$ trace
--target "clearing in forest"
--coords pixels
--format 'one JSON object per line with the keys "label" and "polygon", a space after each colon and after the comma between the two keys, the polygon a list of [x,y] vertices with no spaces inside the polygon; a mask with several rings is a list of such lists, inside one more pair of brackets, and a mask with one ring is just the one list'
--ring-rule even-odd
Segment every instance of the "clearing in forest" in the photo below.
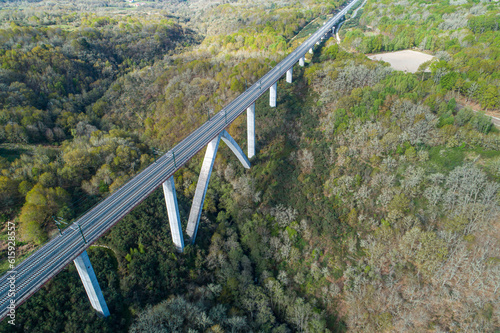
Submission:
{"label": "clearing in forest", "polygon": [[400,51],[385,53],[369,55],[367,56],[372,60],[381,60],[389,63],[393,69],[409,72],[415,73],[418,69],[421,64],[434,58],[433,56],[420,52],[409,50]]}

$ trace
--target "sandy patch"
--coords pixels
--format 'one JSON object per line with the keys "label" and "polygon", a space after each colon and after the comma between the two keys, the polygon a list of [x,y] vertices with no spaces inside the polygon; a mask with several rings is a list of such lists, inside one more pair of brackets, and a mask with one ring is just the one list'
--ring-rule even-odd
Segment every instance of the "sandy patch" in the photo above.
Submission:
{"label": "sandy patch", "polygon": [[430,55],[416,51],[408,50],[370,55],[367,57],[374,60],[381,60],[386,62],[390,64],[393,69],[397,70],[415,73],[420,65],[425,62],[434,59],[434,57]]}

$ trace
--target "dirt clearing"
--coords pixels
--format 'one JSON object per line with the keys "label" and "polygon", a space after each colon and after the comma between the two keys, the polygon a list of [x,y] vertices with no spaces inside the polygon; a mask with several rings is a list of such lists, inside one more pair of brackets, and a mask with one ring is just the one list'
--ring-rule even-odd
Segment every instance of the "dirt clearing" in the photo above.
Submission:
{"label": "dirt clearing", "polygon": [[419,52],[410,50],[403,50],[394,52],[368,55],[368,58],[375,60],[381,60],[386,62],[390,64],[393,69],[398,70],[415,73],[420,65],[425,62],[433,59],[434,56]]}

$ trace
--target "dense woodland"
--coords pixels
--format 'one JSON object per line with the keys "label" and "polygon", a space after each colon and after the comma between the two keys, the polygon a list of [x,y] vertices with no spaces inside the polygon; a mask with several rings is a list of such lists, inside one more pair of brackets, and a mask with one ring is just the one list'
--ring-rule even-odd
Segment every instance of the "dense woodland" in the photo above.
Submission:
{"label": "dense woodland", "polygon": [[500,11],[498,4],[494,3],[459,0],[447,2],[443,1],[369,1],[363,9],[363,13],[358,20],[360,25],[346,33],[346,43],[353,49],[366,53],[373,53],[414,48],[429,51],[441,60],[430,66],[433,73],[434,82],[439,84],[444,90],[455,93],[465,100],[479,103],[483,109],[498,109],[500,105],[499,73],[500,63],[500,41],[499,37]]}
{"label": "dense woodland", "polygon": [[[398,2],[370,0],[343,28],[339,45],[333,37],[318,47],[313,57],[308,54],[306,67],[294,67],[294,84],[278,81],[278,108],[269,108],[267,93],[256,102],[257,154],[246,171],[222,143],[212,174],[195,246],[188,245],[184,254],[176,253],[171,240],[163,193],[158,189],[88,250],[112,316],[100,319],[92,309],[74,266],[70,265],[17,310],[16,327],[0,322],[0,332],[297,332],[496,332],[500,327],[500,135],[487,116],[462,105],[470,103],[487,112],[499,108],[498,54],[498,4],[468,1]],[[151,2],[133,11],[116,1],[43,2],[12,4],[0,11],[0,142],[0,211],[3,222],[16,221],[22,256],[58,233],[51,216],[60,216],[70,222],[155,160],[157,150],[165,152],[263,75],[335,10],[336,2],[306,1],[302,4],[287,1],[271,4],[263,1],[201,2]],[[440,59],[424,65],[416,74],[393,71],[387,64],[370,61],[364,53],[414,48],[434,54]],[[175,174],[181,220],[185,227],[201,164],[202,152]],[[227,129],[243,149],[246,145],[246,121],[242,116]],[[96,8],[97,14],[86,14],[87,8]]]}

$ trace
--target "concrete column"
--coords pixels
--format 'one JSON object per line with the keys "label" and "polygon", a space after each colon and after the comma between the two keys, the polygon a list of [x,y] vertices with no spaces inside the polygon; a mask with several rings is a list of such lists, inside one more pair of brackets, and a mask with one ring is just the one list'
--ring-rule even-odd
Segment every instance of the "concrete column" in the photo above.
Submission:
{"label": "concrete column", "polygon": [[177,200],[176,195],[175,185],[173,175],[168,180],[163,183],[163,187],[164,195],[166,203],[167,210],[172,239],[177,251],[182,253],[184,248],[184,242]]}
{"label": "concrete column", "polygon": [[302,56],[299,60],[299,65],[302,67],[304,67],[305,63],[305,58],[303,57]]}
{"label": "concrete column", "polygon": [[272,107],[276,107],[277,93],[277,82],[275,82],[270,88],[270,106]]}
{"label": "concrete column", "polygon": [[248,108],[247,109],[247,132],[248,152],[248,158],[252,158],[255,154],[255,103],[254,103]]}
{"label": "concrete column", "polygon": [[345,21],[341,21],[335,28],[335,31],[337,42],[340,43],[339,31],[341,27]]}
{"label": "concrete column", "polygon": [[197,185],[191,208],[186,232],[190,238],[190,242],[194,244],[206,194],[213,166],[221,138],[229,147],[238,158],[245,168],[250,168],[250,163],[249,161],[241,149],[230,135],[225,130],[208,144]]}
{"label": "concrete column", "polygon": [[192,244],[194,244],[205,197],[207,190],[209,181],[216,155],[220,139],[220,134],[208,144],[199,177],[189,216],[188,223],[186,231]]}
{"label": "concrete column", "polygon": [[236,156],[238,159],[246,169],[250,169],[250,163],[248,159],[243,152],[239,146],[226,130],[224,130],[221,134],[221,138]]}
{"label": "concrete column", "polygon": [[108,308],[99,285],[94,271],[86,251],[84,251],[81,255],[74,259],[74,263],[76,267],[92,306],[99,314],[105,317],[110,315]]}
{"label": "concrete column", "polygon": [[313,54],[313,48],[310,48],[309,51],[310,54]]}
{"label": "concrete column", "polygon": [[292,83],[293,77],[293,67],[291,67],[286,73],[286,82],[288,83]]}

